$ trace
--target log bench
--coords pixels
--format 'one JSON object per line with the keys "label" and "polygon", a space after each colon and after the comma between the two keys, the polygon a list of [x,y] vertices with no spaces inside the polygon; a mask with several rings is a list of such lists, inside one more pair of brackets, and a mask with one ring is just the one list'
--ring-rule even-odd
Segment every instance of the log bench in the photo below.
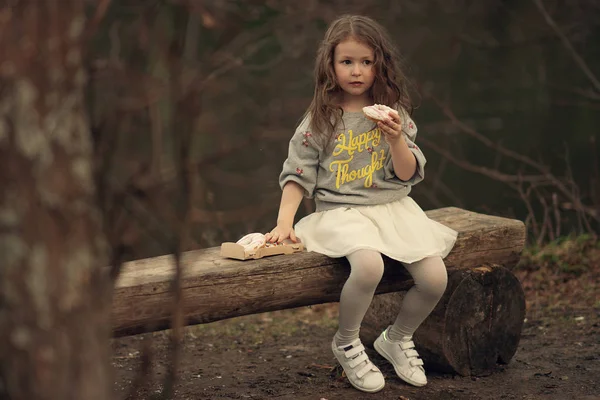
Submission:
{"label": "log bench", "polygon": [[[426,211],[429,217],[460,232],[456,244],[445,260],[449,275],[449,284],[444,296],[436,308],[415,334],[415,342],[428,368],[465,375],[482,375],[494,370],[497,362],[508,363],[517,349],[525,313],[524,294],[519,282],[510,270],[518,261],[526,239],[526,230],[522,221],[476,213],[453,207]],[[182,255],[183,275],[182,281],[184,317],[187,325],[206,323],[245,315],[338,301],[342,287],[349,273],[349,266],[345,258],[334,259],[310,252],[268,257],[257,260],[240,261],[219,257],[219,247],[187,252]],[[113,305],[113,330],[115,336],[130,335],[169,328],[173,302],[170,289],[174,271],[174,258],[168,255],[125,263],[115,286]],[[385,327],[394,321],[402,295],[412,284],[411,277],[398,262],[386,258],[384,275],[362,327],[361,334],[364,344],[370,344]]]}

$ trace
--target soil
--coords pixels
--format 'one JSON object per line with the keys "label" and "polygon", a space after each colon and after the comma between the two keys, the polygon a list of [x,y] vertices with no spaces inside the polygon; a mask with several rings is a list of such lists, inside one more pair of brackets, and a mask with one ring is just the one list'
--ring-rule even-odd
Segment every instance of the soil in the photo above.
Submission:
{"label": "soil", "polygon": [[[465,377],[428,371],[429,384],[422,388],[410,387],[395,376],[393,368],[373,351],[369,350],[372,361],[380,367],[386,378],[386,387],[377,394],[365,394],[354,389],[340,373],[329,347],[336,328],[336,303],[241,317],[209,324],[187,327],[182,345],[174,399],[292,399],[296,400],[373,399],[393,400],[456,399],[466,400],[493,399],[554,399],[585,400],[600,399],[600,266],[587,269],[567,270],[524,268],[516,272],[526,292],[528,310],[518,351],[508,365],[499,365],[489,376]],[[158,399],[171,361],[168,331],[149,334],[115,339],[113,360],[116,376],[116,398]],[[143,380],[143,386],[134,389],[134,383],[140,376],[143,354],[150,355],[150,370]],[[150,353],[144,353],[146,344],[152,349]]]}

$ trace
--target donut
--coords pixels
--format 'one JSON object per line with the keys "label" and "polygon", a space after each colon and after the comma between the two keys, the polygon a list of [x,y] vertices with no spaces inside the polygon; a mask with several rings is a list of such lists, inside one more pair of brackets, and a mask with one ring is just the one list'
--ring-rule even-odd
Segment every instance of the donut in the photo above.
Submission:
{"label": "donut", "polygon": [[375,105],[363,107],[362,111],[366,117],[374,122],[384,121],[390,118],[389,116],[389,112],[392,112],[398,115],[397,111],[385,105],[381,104],[373,104]]}
{"label": "donut", "polygon": [[265,246],[266,242],[265,235],[261,233],[250,233],[239,239],[236,243],[244,247],[245,251],[251,251],[256,250],[264,246]]}

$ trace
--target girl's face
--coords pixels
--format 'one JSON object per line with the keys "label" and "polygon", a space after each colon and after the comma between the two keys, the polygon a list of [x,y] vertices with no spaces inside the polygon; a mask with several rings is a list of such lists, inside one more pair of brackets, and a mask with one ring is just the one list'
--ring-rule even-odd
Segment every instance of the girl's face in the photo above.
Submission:
{"label": "girl's face", "polygon": [[333,63],[337,82],[344,92],[344,102],[360,102],[366,104],[370,104],[369,94],[369,90],[373,84],[375,78],[374,63],[374,54],[373,49],[363,43],[359,42],[352,38],[350,38],[341,42],[335,47]]}

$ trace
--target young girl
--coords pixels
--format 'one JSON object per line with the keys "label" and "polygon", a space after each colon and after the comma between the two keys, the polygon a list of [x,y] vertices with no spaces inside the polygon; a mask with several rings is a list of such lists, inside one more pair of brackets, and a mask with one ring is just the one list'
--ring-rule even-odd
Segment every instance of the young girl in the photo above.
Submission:
{"label": "young girl", "polygon": [[[414,285],[407,293],[395,322],[382,333],[374,344],[376,351],[393,365],[398,376],[412,385],[422,386],[427,383],[422,361],[414,347],[411,336],[433,309],[443,294],[447,283],[447,272],[442,260],[450,251],[456,239],[456,232],[428,218],[421,209],[408,195],[412,186],[424,178],[425,156],[414,143],[417,129],[406,110],[412,110],[406,80],[399,67],[399,58],[385,30],[372,19],[361,16],[343,16],[331,24],[317,53],[315,71],[316,85],[312,102],[290,142],[288,156],[280,176],[280,184],[283,190],[276,228],[266,235],[268,241],[301,240],[308,250],[332,257],[347,257],[352,271],[342,290],[339,305],[339,327],[332,341],[332,350],[353,386],[365,392],[376,392],[384,388],[384,376],[369,359],[359,338],[359,329],[382,276],[384,267],[382,254],[401,262],[413,277]],[[385,104],[394,109],[387,120],[376,124],[365,117],[361,108],[375,104]],[[293,229],[294,218],[303,196],[315,198],[316,212],[300,220]]]}

